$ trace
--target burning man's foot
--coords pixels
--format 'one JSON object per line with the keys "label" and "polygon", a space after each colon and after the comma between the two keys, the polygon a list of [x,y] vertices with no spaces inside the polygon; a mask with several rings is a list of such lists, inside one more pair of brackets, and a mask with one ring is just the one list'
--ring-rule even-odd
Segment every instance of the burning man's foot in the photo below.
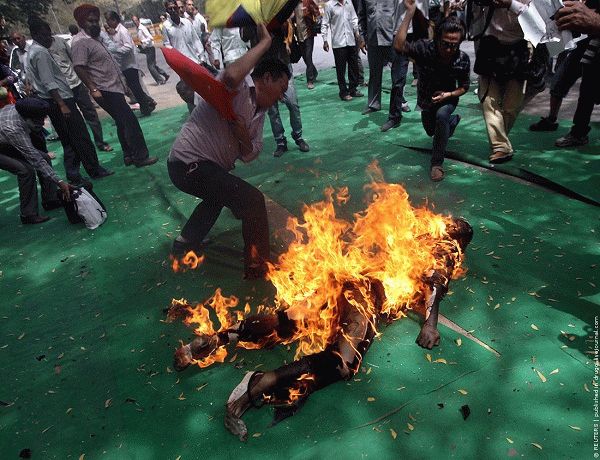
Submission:
{"label": "burning man's foot", "polygon": [[438,346],[440,341],[440,336],[439,332],[436,327],[426,324],[424,324],[421,329],[420,333],[416,340],[417,344],[422,347],[431,350],[434,346]]}
{"label": "burning man's foot", "polygon": [[187,368],[195,361],[204,359],[216,350],[219,344],[217,336],[201,335],[193,340],[191,343],[182,346],[176,350],[174,358],[174,366],[177,371],[181,371]]}
{"label": "burning man's foot", "polygon": [[275,382],[275,377],[273,373],[252,372],[248,372],[237,387],[232,392],[226,405],[225,427],[242,441],[246,441],[248,434],[247,428],[244,422],[241,418],[245,411],[252,406],[259,408],[263,401],[263,395]]}

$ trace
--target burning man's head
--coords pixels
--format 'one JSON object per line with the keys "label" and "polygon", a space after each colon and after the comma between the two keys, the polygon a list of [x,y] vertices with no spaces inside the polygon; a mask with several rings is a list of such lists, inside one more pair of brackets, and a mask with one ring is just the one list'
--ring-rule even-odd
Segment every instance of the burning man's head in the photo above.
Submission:
{"label": "burning man's head", "polygon": [[456,240],[459,244],[463,252],[472,239],[473,235],[473,229],[471,225],[463,218],[453,218],[452,223],[447,225],[446,229],[449,236]]}

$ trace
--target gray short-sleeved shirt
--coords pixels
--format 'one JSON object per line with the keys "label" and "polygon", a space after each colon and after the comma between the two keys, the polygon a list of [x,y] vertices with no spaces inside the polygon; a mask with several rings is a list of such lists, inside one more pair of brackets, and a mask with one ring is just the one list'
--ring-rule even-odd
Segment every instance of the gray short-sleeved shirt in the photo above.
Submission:
{"label": "gray short-sleeved shirt", "polygon": [[62,99],[68,99],[73,98],[73,94],[67,81],[60,68],[48,50],[36,42],[33,42],[27,54],[27,78],[31,81],[33,86],[41,98],[48,99],[53,99],[49,91],[56,90]]}
{"label": "gray short-sleeved shirt", "polygon": [[88,73],[98,89],[104,91],[124,94],[124,87],[121,78],[121,72],[119,67],[109,52],[101,42],[91,37],[81,30],[72,42],[72,51],[73,65],[83,67]]}
{"label": "gray short-sleeved shirt", "polygon": [[189,119],[183,126],[170,152],[169,161],[179,161],[189,164],[200,161],[210,161],[229,171],[235,167],[235,161],[239,159],[245,162],[253,161],[262,150],[263,142],[263,127],[265,114],[265,110],[257,110],[254,84],[250,76],[247,76],[237,89],[238,93],[233,100],[233,109],[237,116],[244,121],[248,129],[252,143],[252,154],[246,157],[241,157],[240,145],[232,130],[230,123],[221,117],[215,108],[202,99],[192,113]]}

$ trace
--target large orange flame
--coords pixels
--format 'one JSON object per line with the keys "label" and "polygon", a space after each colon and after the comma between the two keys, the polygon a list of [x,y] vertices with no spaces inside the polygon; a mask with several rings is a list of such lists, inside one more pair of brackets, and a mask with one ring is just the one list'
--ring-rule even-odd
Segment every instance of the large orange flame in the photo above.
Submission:
{"label": "large orange flame", "polygon": [[[340,330],[340,308],[338,301],[345,283],[351,282],[365,290],[372,279],[381,282],[386,297],[383,306],[378,312],[372,302],[358,302],[346,296],[347,300],[370,321],[374,316],[383,315],[392,320],[400,318],[430,291],[423,275],[437,269],[447,273],[447,267],[453,267],[453,277],[461,273],[462,254],[457,242],[448,236],[446,228],[451,218],[435,214],[426,208],[412,208],[407,192],[401,185],[381,182],[382,175],[376,164],[369,167],[373,182],[366,186],[368,206],[364,211],[356,213],[351,221],[338,217],[335,206],[349,201],[349,190],[328,188],[323,201],[303,207],[302,220],[294,217],[288,220],[287,227],[295,236],[294,241],[276,263],[269,265],[268,278],[276,288],[275,309],[285,310],[289,318],[296,321],[298,331],[285,343],[297,342],[296,357],[323,351]],[[236,297],[223,297],[219,288],[215,295],[204,304],[195,307],[185,323],[197,325],[196,332],[202,334],[214,334],[215,330],[206,306],[216,311],[221,331],[233,325],[233,316],[229,311],[239,303]],[[247,304],[244,314],[235,315],[236,322],[248,314],[250,309]],[[262,345],[246,344],[239,345],[253,349]],[[371,297],[365,293],[363,301]]]}

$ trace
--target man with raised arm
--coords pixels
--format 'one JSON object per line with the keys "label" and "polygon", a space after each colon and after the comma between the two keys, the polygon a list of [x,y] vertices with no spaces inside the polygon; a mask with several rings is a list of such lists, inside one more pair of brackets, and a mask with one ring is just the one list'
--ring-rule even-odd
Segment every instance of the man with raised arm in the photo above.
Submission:
{"label": "man with raised arm", "polygon": [[220,73],[217,78],[235,93],[232,104],[237,117],[235,122],[226,121],[206,100],[201,100],[181,130],[172,148],[168,161],[168,170],[172,181],[180,190],[203,200],[196,208],[173,244],[172,255],[177,258],[190,251],[202,251],[202,242],[216,221],[223,207],[230,208],[235,217],[241,220],[244,243],[245,278],[261,278],[266,272],[266,263],[269,259],[269,230],[264,196],[258,189],[230,173],[236,161],[249,162],[257,158],[263,146],[262,136],[265,113],[285,92],[291,75],[287,66],[276,59],[260,60],[271,45],[271,37],[264,25],[258,25],[258,44]]}
{"label": "man with raised arm", "polygon": [[395,50],[406,55],[413,60],[418,69],[419,76],[417,90],[418,105],[422,108],[421,116],[423,125],[428,135],[433,137],[433,146],[430,173],[431,181],[441,181],[444,177],[443,163],[447,144],[460,120],[460,116],[454,113],[460,97],[468,91],[469,85],[470,61],[468,55],[460,50],[460,45],[465,37],[466,32],[462,21],[451,15],[437,25],[434,40],[422,39],[411,42],[406,41],[408,29],[416,8],[415,0],[404,0],[407,12],[394,39]]}

